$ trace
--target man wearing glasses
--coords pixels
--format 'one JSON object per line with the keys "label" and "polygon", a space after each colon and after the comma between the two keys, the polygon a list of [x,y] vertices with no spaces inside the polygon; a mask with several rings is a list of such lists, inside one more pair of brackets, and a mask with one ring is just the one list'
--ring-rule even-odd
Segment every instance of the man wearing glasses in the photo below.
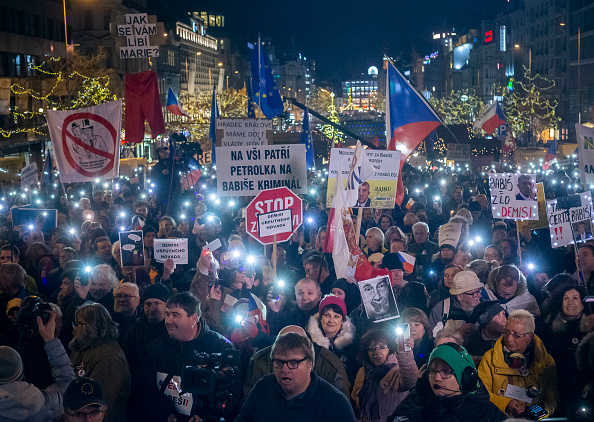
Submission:
{"label": "man wearing glasses", "polygon": [[309,421],[318,420],[344,422],[352,422],[356,420],[351,406],[345,395],[328,383],[317,376],[312,370],[315,363],[314,351],[312,343],[308,338],[293,332],[278,336],[272,348],[271,357],[275,374],[265,376],[257,382],[243,406],[236,422],[251,422],[276,421],[280,419]]}
{"label": "man wearing glasses", "polygon": [[474,324],[470,324],[471,316],[474,309],[481,301],[481,295],[484,286],[473,271],[461,271],[455,275],[452,286],[449,290],[451,297],[445,299],[437,303],[430,312],[429,319],[430,324],[433,328],[434,337],[441,329],[446,328],[458,330],[463,336],[474,329]]}
{"label": "man wearing glasses", "polygon": [[137,285],[129,282],[125,282],[116,286],[113,291],[114,299],[114,310],[113,319],[118,325],[118,340],[120,345],[128,330],[136,320],[139,314],[138,309],[140,301],[139,289]]}
{"label": "man wearing glasses", "polygon": [[106,407],[102,387],[97,381],[84,377],[76,379],[70,383],[64,395],[64,413],[63,418],[64,422],[100,422],[104,420]]}

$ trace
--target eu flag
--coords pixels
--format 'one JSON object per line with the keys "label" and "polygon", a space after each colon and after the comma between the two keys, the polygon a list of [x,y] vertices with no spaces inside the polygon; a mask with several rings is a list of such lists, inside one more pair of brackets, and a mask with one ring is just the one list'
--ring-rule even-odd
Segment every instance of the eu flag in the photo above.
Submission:
{"label": "eu flag", "polygon": [[308,108],[306,108],[304,113],[302,127],[302,132],[300,142],[306,146],[306,165],[307,169],[315,168],[314,153],[312,138],[310,129],[309,120],[309,115]]}
{"label": "eu flag", "polygon": [[216,86],[213,86],[213,90],[211,108],[210,128],[209,133],[209,138],[212,144],[212,150],[211,154],[212,160],[212,167],[216,166],[216,118],[219,117],[219,112],[216,99]]}
{"label": "eu flag", "polygon": [[261,47],[261,43],[259,39],[257,47],[253,49],[250,66],[251,72],[251,98],[260,108],[265,117],[270,119],[281,114],[284,110],[283,102],[273,77],[266,55]]}

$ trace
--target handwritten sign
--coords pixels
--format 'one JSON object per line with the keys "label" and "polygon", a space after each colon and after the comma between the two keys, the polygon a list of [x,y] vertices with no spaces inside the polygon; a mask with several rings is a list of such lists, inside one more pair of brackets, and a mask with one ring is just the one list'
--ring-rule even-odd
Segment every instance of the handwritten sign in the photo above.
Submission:
{"label": "handwritten sign", "polygon": [[36,184],[38,181],[38,170],[36,162],[34,162],[27,166],[21,169],[21,188],[27,188],[32,185]]}
{"label": "handwritten sign", "polygon": [[127,231],[119,232],[120,249],[121,259],[121,267],[144,266],[144,252],[143,233],[140,229],[136,231]]}
{"label": "handwritten sign", "polygon": [[547,214],[551,238],[551,246],[554,248],[562,247],[573,243],[573,236],[572,231],[573,229],[577,242],[584,241],[592,238],[592,220],[593,214],[591,192],[584,192],[579,194],[581,201],[581,206],[577,207],[569,208],[569,212],[558,207],[557,200],[547,201]]}
{"label": "handwritten sign", "polygon": [[461,233],[461,223],[447,223],[439,227],[439,236],[438,234],[439,247],[441,248],[442,245],[449,245],[457,249]]}
{"label": "handwritten sign", "polygon": [[188,264],[188,239],[184,238],[182,239],[154,239],[154,257],[156,261],[162,263],[171,258],[175,264]]}
{"label": "handwritten sign", "polygon": [[489,184],[491,195],[491,201],[493,216],[495,218],[518,220],[539,220],[535,176],[528,174],[489,174]]}

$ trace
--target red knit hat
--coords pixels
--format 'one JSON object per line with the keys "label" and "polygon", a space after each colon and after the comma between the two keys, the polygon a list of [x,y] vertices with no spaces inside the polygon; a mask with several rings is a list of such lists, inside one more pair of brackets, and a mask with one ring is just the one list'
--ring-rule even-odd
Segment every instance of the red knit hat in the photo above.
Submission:
{"label": "red knit hat", "polygon": [[337,296],[333,295],[327,295],[320,301],[319,306],[319,315],[321,318],[322,314],[322,310],[327,306],[332,304],[336,305],[341,308],[344,317],[348,316],[347,315],[347,311],[345,303],[342,299]]}

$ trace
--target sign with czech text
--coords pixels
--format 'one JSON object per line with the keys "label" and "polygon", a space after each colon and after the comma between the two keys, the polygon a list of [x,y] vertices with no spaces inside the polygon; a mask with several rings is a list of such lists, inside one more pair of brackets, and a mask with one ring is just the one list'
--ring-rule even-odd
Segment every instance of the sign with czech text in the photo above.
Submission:
{"label": "sign with czech text", "polygon": [[489,184],[491,196],[491,202],[493,218],[498,219],[527,220],[539,220],[535,174],[529,174],[499,173],[501,174],[489,174]]}
{"label": "sign with czech text", "polygon": [[246,227],[248,234],[262,244],[267,245],[273,243],[275,233],[277,237],[277,242],[283,242],[289,239],[293,233],[302,223],[303,218],[302,207],[302,200],[294,193],[286,187],[271,189],[260,192],[250,203],[246,208]]}

